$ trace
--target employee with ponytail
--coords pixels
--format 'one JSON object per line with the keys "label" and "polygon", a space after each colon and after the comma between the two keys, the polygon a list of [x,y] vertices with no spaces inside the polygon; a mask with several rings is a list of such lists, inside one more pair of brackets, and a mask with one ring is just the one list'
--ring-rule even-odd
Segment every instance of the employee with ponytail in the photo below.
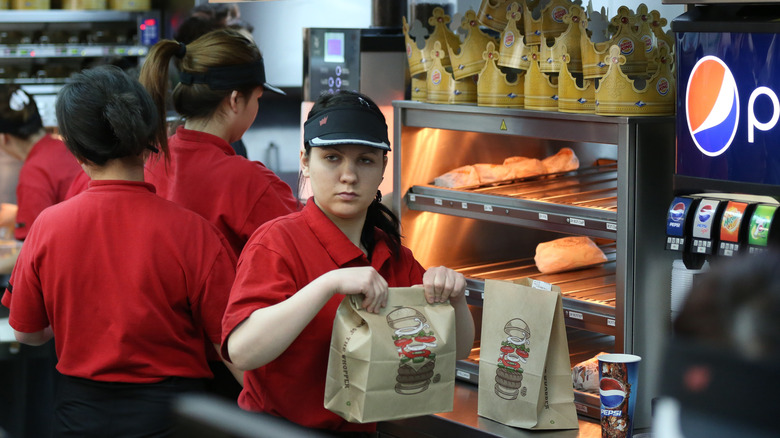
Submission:
{"label": "employee with ponytail", "polygon": [[[255,120],[258,110],[258,99],[267,91],[282,92],[266,82],[262,55],[255,44],[241,32],[233,29],[220,29],[206,34],[187,45],[171,40],[163,40],[153,46],[141,70],[140,81],[149,91],[160,112],[164,112],[166,98],[172,97],[175,110],[186,121],[169,140],[170,160],[151,160],[147,165],[146,177],[163,197],[191,209],[207,219],[225,235],[237,256],[252,233],[266,221],[297,210],[298,205],[290,187],[261,163],[236,155],[230,144],[240,139]],[[168,93],[168,68],[173,57],[179,58],[180,82]],[[166,126],[159,126],[159,131],[164,132]]]}
{"label": "employee with ponytail", "polygon": [[54,436],[169,436],[173,424],[170,407],[174,395],[203,388],[204,380],[211,377],[205,347],[219,348],[222,317],[235,271],[232,251],[214,226],[198,215],[156,195],[154,187],[144,181],[144,161],[149,152],[167,153],[166,139],[156,106],[142,86],[116,67],[103,66],[74,75],[59,93],[56,108],[59,127],[67,146],[91,178],[88,190],[43,211],[31,227],[1,303],[10,308],[9,322],[19,342],[38,346],[54,338],[60,376],[53,422]]}
{"label": "employee with ponytail", "polygon": [[456,312],[457,355],[467,357],[473,343],[474,325],[465,300],[465,278],[460,274],[443,266],[425,269],[415,260],[410,250],[401,245],[398,219],[381,203],[378,191],[390,150],[385,119],[378,107],[365,95],[344,91],[333,95],[323,95],[315,103],[304,126],[304,147],[300,159],[303,176],[309,180],[313,194],[302,211],[266,223],[253,234],[239,260],[237,275],[223,322],[223,355],[246,372],[239,405],[246,410],[267,412],[308,427],[344,431],[367,432],[375,430],[375,424],[351,424],[323,407],[324,393],[331,333],[336,310],[346,294],[363,294],[362,307],[376,313],[386,304],[388,288],[424,284],[426,300],[431,303],[449,300]]}

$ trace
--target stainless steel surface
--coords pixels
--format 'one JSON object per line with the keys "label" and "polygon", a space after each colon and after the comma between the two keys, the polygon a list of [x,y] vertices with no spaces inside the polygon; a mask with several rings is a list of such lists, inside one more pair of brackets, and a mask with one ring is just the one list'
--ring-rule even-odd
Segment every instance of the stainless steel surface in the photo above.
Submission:
{"label": "stainless steel surface", "polygon": [[580,417],[578,430],[542,431],[526,430],[507,426],[489,419],[477,415],[478,401],[478,395],[477,386],[471,384],[456,382],[454,408],[452,412],[444,413],[389,422],[382,422],[377,425],[380,435],[409,438],[424,437],[494,437],[527,438],[538,437],[542,435],[549,438],[594,438],[602,436],[600,425],[597,421]]}
{"label": "stainless steel surface", "polygon": [[[565,318],[571,327],[580,315],[587,330],[614,333],[614,351],[635,353],[643,357],[640,378],[642,385],[636,419],[638,427],[648,427],[650,419],[650,402],[654,391],[661,354],[658,340],[667,334],[669,327],[669,283],[672,258],[664,249],[663,214],[670,198],[674,158],[674,119],[670,117],[610,117],[458,105],[437,105],[397,100],[395,106],[394,190],[393,209],[400,214],[406,243],[426,267],[441,264],[464,267],[493,263],[511,267],[515,261],[532,258],[537,243],[559,237],[560,232],[598,237],[608,237],[586,221],[560,224],[547,220],[553,216],[602,221],[615,245],[612,261],[603,268],[613,271],[614,291],[594,290],[585,293],[592,295],[564,299]],[[610,184],[616,201],[608,201],[606,206],[583,206],[514,198],[487,189],[485,194],[474,190],[449,190],[429,186],[435,177],[462,165],[478,163],[501,163],[504,157],[516,155],[544,158],[564,146],[573,148],[585,168],[598,159],[616,160],[615,182]],[[479,280],[470,279],[469,290],[479,293]],[[494,208],[494,204],[507,207],[504,211]],[[586,321],[592,314],[601,320]]]}

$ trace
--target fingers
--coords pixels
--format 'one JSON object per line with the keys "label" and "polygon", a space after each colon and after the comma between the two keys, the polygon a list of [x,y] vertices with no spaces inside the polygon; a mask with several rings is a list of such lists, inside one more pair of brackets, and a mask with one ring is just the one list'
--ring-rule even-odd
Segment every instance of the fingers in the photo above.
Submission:
{"label": "fingers", "polygon": [[388,286],[386,281],[374,270],[375,276],[372,276],[362,292],[364,296],[362,307],[368,311],[374,313],[379,313],[382,308],[386,306],[387,300]]}
{"label": "fingers", "polygon": [[423,285],[425,292],[426,301],[431,304],[444,302],[464,295],[466,283],[463,275],[443,266],[431,268],[426,271],[423,277]]}

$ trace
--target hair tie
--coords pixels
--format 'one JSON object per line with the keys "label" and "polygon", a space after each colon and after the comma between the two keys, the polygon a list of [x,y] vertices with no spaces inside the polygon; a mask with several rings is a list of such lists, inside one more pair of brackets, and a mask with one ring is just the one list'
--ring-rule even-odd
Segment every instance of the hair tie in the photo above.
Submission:
{"label": "hair tie", "polygon": [[375,201],[379,203],[381,203],[382,199],[382,195],[381,190],[377,190],[377,192],[375,196]]}
{"label": "hair tie", "polygon": [[186,46],[183,42],[179,42],[179,47],[175,55],[177,58],[181,59],[185,56],[186,52]]}

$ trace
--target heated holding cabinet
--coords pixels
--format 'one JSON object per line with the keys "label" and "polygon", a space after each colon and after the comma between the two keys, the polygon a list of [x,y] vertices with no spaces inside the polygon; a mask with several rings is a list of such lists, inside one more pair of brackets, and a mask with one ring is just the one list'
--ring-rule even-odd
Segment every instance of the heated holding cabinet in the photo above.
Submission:
{"label": "heated holding cabinet", "polygon": [[[470,359],[458,362],[459,392],[473,390],[465,405],[458,406],[463,397],[456,395],[455,414],[441,414],[452,420],[475,424],[478,365],[484,279],[513,280],[527,276],[561,286],[572,366],[602,351],[634,353],[643,356],[636,427],[648,427],[662,340],[669,330],[669,279],[673,258],[664,250],[665,234],[663,215],[671,195],[675,140],[673,117],[614,117],[457,105],[440,105],[409,101],[394,101],[394,179],[393,210],[400,215],[405,243],[425,267],[443,265],[456,269],[467,277],[468,301],[477,325],[477,338]],[[518,155],[542,159],[565,147],[571,148],[581,161],[578,171],[455,189],[433,186],[434,178],[460,166],[478,163],[501,164],[506,157]],[[603,249],[609,261],[594,267],[557,274],[540,274],[533,261],[536,244],[569,235],[589,236]],[[599,416],[598,394],[574,391],[578,413],[595,419]]]}

